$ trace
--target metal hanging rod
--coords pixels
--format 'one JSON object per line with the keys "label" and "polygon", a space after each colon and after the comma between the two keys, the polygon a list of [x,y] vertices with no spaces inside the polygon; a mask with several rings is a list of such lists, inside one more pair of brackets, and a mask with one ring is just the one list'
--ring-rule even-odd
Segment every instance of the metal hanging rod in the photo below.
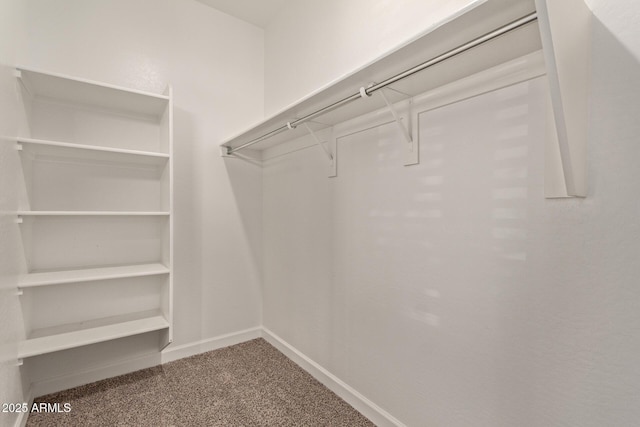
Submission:
{"label": "metal hanging rod", "polygon": [[368,96],[381,89],[453,57],[519,28],[537,20],[537,13],[533,12],[510,23],[461,45],[381,82],[366,88],[362,88],[357,92],[336,102],[307,115],[293,121],[289,122],[278,128],[252,140],[237,147],[227,149],[227,154],[231,154],[260,142],[271,137],[296,127],[315,118],[361,98],[365,95]]}

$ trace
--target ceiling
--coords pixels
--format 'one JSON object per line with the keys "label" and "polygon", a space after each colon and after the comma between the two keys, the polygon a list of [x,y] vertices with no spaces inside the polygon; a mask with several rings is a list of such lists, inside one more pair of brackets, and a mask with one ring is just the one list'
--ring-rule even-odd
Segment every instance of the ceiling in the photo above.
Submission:
{"label": "ceiling", "polygon": [[284,5],[289,0],[197,0],[202,3],[228,14],[258,26],[264,28]]}

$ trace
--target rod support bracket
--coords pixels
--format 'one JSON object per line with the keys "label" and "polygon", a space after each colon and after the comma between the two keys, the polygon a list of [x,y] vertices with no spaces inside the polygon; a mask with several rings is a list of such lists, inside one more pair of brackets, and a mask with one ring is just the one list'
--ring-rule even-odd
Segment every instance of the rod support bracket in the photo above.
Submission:
{"label": "rod support bracket", "polygon": [[327,148],[317,135],[305,121],[303,124],[306,129],[323,151],[325,154],[329,162],[329,177],[333,177],[337,176],[336,166],[335,151],[335,144],[329,144],[333,146],[333,151]]}
{"label": "rod support bracket", "polygon": [[[408,130],[409,123],[405,126],[402,122],[402,119],[391,102],[388,99],[384,92],[384,88],[379,92],[387,107],[391,113],[406,142],[405,147],[405,161],[404,165],[407,166],[419,163],[419,155],[418,151],[419,149],[418,142],[413,139],[409,129]],[[411,110],[404,121],[410,122],[408,119],[411,114]]]}
{"label": "rod support bracket", "polygon": [[232,153],[231,152],[231,147],[225,146],[220,146],[220,153],[221,157],[233,157]]}

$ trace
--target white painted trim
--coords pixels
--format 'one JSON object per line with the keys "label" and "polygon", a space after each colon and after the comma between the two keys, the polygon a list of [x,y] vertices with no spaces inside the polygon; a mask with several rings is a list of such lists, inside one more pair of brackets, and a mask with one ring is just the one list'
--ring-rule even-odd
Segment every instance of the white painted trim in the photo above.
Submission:
{"label": "white painted trim", "polygon": [[34,383],[31,386],[30,396],[37,397],[101,380],[156,366],[183,358],[233,345],[261,337],[261,326],[237,332],[223,335],[179,346],[170,346],[160,353],[155,353],[127,360],[114,364],[61,376]]}
{"label": "white painted trim", "polygon": [[191,343],[178,346],[171,345],[164,350],[161,355],[161,363],[163,364],[184,358],[211,351],[237,344],[261,337],[261,327],[256,327],[237,332],[223,335]]}
{"label": "white painted trim", "polygon": [[[378,426],[383,427],[406,427],[403,423],[294,347],[265,327],[257,327],[227,334],[179,346],[170,346],[160,354],[156,353],[112,365],[59,377],[32,384],[30,391],[28,392],[29,406],[33,403],[34,396],[40,396],[128,373],[148,368],[206,352],[226,347],[262,337],[291,360],[314,377]],[[25,427],[27,420],[25,414],[21,414],[14,427]]]}
{"label": "white painted trim", "polygon": [[379,427],[390,426],[401,427],[405,427],[404,424],[334,375],[268,329],[263,327],[263,338],[266,340],[294,362],[331,390]]}
{"label": "white painted trim", "polygon": [[[29,412],[20,412],[14,424],[15,427],[25,427],[27,423],[28,419]],[[27,392],[25,396],[25,400],[27,403],[29,408],[31,408],[33,403],[34,399],[32,391],[34,389],[30,388],[28,392]]]}

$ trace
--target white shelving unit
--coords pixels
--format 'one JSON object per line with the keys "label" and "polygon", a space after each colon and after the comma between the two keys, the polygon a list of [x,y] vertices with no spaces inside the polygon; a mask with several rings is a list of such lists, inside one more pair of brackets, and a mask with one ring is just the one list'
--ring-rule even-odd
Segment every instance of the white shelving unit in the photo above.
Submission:
{"label": "white shelving unit", "polygon": [[172,100],[170,87],[162,94],[147,93],[87,80],[18,67],[16,76],[20,84],[28,129],[16,141],[16,148],[20,151],[24,180],[20,209],[16,212],[22,235],[28,272],[19,281],[27,339],[19,345],[19,359],[27,358],[125,337],[159,331],[160,348],[172,342],[172,180]]}

